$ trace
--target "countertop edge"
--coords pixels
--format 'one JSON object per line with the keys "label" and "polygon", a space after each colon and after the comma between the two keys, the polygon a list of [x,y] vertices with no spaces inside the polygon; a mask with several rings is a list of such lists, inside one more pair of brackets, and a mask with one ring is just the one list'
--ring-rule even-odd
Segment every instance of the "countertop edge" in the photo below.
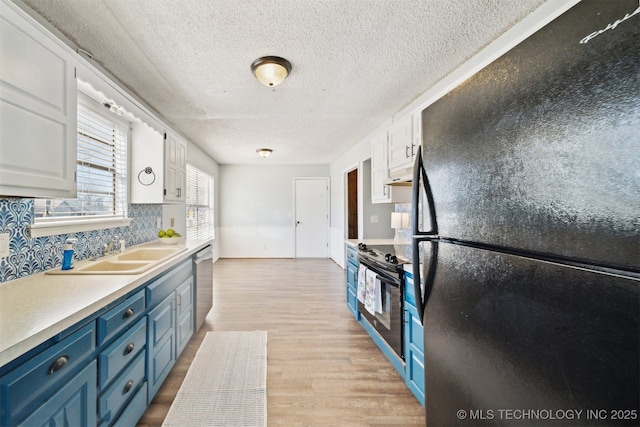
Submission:
{"label": "countertop edge", "polygon": [[[186,250],[163,262],[143,273],[136,275],[100,275],[50,276],[43,272],[31,276],[0,284],[0,367],[1,367],[93,314],[172,267],[183,261],[208,245],[212,244],[212,240],[187,240],[184,245]],[[51,313],[46,317],[57,319],[53,321],[45,321],[33,328],[19,328],[11,320],[13,315],[28,316],[33,314],[24,312],[24,307],[17,309],[24,300],[24,296],[34,297],[47,280],[51,281],[52,276],[66,279],[65,288],[94,286],[84,283],[91,277],[99,287],[100,283],[117,282],[108,292],[94,298],[86,297],[86,303],[82,308],[74,309],[68,309],[52,306]],[[129,249],[147,246],[160,247],[156,242],[149,242],[131,247]],[[20,336],[25,336],[25,338],[16,338]],[[46,295],[39,299],[45,299]]]}
{"label": "countertop edge", "polygon": [[344,239],[345,243],[351,246],[356,246],[360,243],[364,243],[368,245],[387,245],[402,244],[406,244],[397,242],[393,238],[383,239],[370,239],[364,238],[366,239]]}

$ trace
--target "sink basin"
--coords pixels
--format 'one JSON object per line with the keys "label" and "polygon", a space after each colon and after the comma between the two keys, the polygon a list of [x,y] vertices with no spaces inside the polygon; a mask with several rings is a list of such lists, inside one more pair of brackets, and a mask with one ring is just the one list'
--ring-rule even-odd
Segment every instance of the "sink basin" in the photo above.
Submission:
{"label": "sink basin", "polygon": [[96,262],[79,267],[77,271],[92,272],[116,272],[114,273],[122,272],[128,274],[133,270],[150,267],[150,262],[122,262],[107,260],[102,261]]}
{"label": "sink basin", "polygon": [[155,261],[160,260],[169,256],[173,255],[182,250],[182,248],[142,248],[136,249],[117,256],[117,259],[121,261]]}
{"label": "sink basin", "polygon": [[76,263],[75,268],[68,270],[55,269],[46,272],[46,274],[61,275],[111,275],[118,274],[127,275],[140,274],[159,264],[169,258],[181,252],[186,251],[186,247],[174,247],[170,248],[162,247],[144,247],[132,249],[122,254],[115,255],[94,261],[83,261]]}

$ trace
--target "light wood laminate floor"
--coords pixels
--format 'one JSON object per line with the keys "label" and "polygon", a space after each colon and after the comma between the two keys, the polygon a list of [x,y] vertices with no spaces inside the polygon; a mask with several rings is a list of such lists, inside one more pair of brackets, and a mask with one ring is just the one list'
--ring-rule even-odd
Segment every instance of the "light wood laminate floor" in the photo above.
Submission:
{"label": "light wood laminate floor", "polygon": [[206,332],[212,330],[268,330],[267,365],[268,426],[425,426],[424,409],[406,387],[403,380],[347,309],[345,301],[345,271],[328,259],[220,259],[214,265],[213,307],[200,331],[194,335],[164,384],[139,422],[139,426],[157,426],[161,425]]}

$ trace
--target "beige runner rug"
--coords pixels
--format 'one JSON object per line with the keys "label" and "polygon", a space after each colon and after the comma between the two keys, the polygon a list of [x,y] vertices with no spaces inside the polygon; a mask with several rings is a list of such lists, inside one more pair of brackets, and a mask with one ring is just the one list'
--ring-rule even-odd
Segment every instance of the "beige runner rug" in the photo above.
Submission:
{"label": "beige runner rug", "polygon": [[266,401],[267,345],[267,331],[214,331],[207,333],[188,371],[163,424],[167,427],[226,426],[241,426],[262,427],[267,425]]}

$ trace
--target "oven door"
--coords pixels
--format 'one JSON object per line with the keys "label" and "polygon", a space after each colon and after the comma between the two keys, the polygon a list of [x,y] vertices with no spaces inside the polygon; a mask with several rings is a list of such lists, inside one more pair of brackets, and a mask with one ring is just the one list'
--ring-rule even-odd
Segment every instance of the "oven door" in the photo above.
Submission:
{"label": "oven door", "polygon": [[375,272],[380,280],[381,302],[381,312],[376,312],[373,314],[369,312],[363,303],[358,300],[358,307],[360,312],[374,328],[384,340],[403,361],[404,359],[403,344],[403,328],[402,313],[403,309],[402,302],[402,288],[399,284],[399,278],[392,279],[385,273],[367,263],[362,263],[369,269]]}

